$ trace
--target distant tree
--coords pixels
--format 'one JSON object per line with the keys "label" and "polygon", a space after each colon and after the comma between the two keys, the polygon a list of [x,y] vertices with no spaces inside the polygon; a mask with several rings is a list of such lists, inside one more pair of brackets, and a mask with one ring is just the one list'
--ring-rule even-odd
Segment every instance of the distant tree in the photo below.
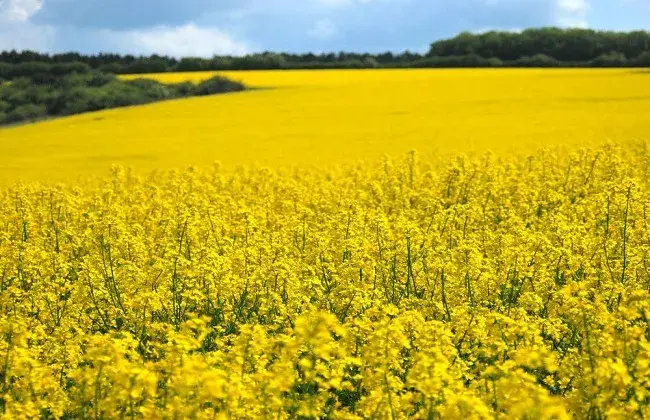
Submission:
{"label": "distant tree", "polygon": [[216,56],[209,60],[208,67],[211,70],[228,70],[232,69],[232,58]]}
{"label": "distant tree", "polygon": [[176,92],[179,97],[185,97],[194,95],[195,90],[196,86],[193,83],[189,82],[182,82],[177,84],[169,85],[175,92]]}
{"label": "distant tree", "polygon": [[520,58],[514,61],[514,65],[520,67],[535,67],[539,68],[550,67],[559,67],[562,63],[554,58],[544,54],[537,54],[531,57],[525,56]]}
{"label": "distant tree", "polygon": [[498,58],[494,57],[491,57],[486,59],[482,58],[482,65],[479,67],[483,67],[496,68],[502,67],[505,65],[504,61]]}
{"label": "distant tree", "polygon": [[0,85],[0,112],[3,116],[0,124],[6,124],[40,119],[50,116],[70,115],[116,107],[143,104],[168,99],[199,95],[205,95],[242,90],[244,86],[240,83],[221,77],[214,78],[196,85],[188,82],[166,85],[153,80],[141,79],[125,81],[119,79],[114,75],[95,71],[91,73],[71,73],[60,76],[51,83],[45,84],[28,77],[13,79],[12,82]]}
{"label": "distant tree", "polygon": [[204,59],[193,57],[189,57],[185,58],[182,58],[179,62],[176,67],[176,71],[186,72],[193,71],[201,71],[209,69],[209,62]]}
{"label": "distant tree", "polygon": [[13,74],[12,73],[12,65],[11,65],[7,63],[0,62],[0,82],[2,81],[11,79]]}
{"label": "distant tree", "polygon": [[135,74],[150,73],[158,73],[165,72],[170,70],[167,60],[155,57],[149,58],[141,58],[125,66],[123,69],[124,72]]}
{"label": "distant tree", "polygon": [[610,52],[608,53],[602,54],[590,62],[593,67],[622,67],[627,65],[627,59],[623,53],[617,52]]}
{"label": "distant tree", "polygon": [[218,76],[202,82],[197,85],[194,90],[194,95],[208,95],[218,93],[241,91],[245,88],[243,84]]}
{"label": "distant tree", "polygon": [[40,119],[47,115],[47,110],[45,105],[41,104],[32,104],[26,104],[20,105],[13,109],[6,117],[6,123],[13,123],[23,121],[30,121]]}
{"label": "distant tree", "polygon": [[632,61],[634,66],[641,67],[650,67],[650,51],[648,51],[643,53],[637,57]]}
{"label": "distant tree", "polygon": [[72,61],[68,62],[63,62],[52,64],[49,69],[49,73],[54,75],[59,76],[70,74],[88,73],[92,71],[92,68],[87,64],[82,62],[76,61]]}
{"label": "distant tree", "polygon": [[628,57],[634,58],[650,49],[650,32],[640,31],[624,33],[578,29],[539,28],[528,29],[519,33],[492,31],[480,34],[462,33],[453,38],[438,41],[431,44],[428,56],[448,56],[463,55],[474,53],[486,58],[495,57],[505,61],[511,61],[542,54],[567,63],[581,62],[586,63],[612,51],[621,53]]}
{"label": "distant tree", "polygon": [[644,31],[633,31],[624,35],[614,33],[613,36],[615,44],[613,50],[623,53],[627,57],[633,59],[650,52],[650,32]]}
{"label": "distant tree", "polygon": [[86,85],[90,87],[101,87],[106,85],[117,80],[115,75],[107,73],[98,72],[94,72],[91,77],[86,80]]}
{"label": "distant tree", "polygon": [[127,81],[126,84],[137,88],[148,101],[156,101],[161,100],[168,99],[174,96],[173,92],[171,88],[154,80],[146,79],[134,79],[136,80]]}
{"label": "distant tree", "polygon": [[112,62],[108,63],[102,64],[98,67],[99,71],[106,73],[119,74],[124,72],[126,67],[126,64],[118,63],[120,62]]}
{"label": "distant tree", "polygon": [[381,64],[387,64],[392,63],[395,59],[395,57],[393,53],[389,51],[386,52],[378,55],[376,57],[377,62]]}
{"label": "distant tree", "polygon": [[[400,53],[384,52],[376,55],[344,52],[312,53],[297,54],[265,52],[238,57],[228,56],[216,56],[211,58],[189,57],[179,59],[158,55],[136,57],[132,55],[100,54],[87,56],[72,52],[52,55],[42,54],[32,51],[0,51],[0,80],[10,80],[21,77],[29,77],[42,83],[51,83],[53,75],[87,72],[91,69],[113,74],[136,73],[153,73],[175,71],[287,69],[371,68],[442,67],[548,66],[554,65],[569,66],[643,66],[648,61],[643,55],[650,51],[650,31],[617,32],[546,27],[529,29],[519,32],[490,31],[481,34],[463,32],[454,37],[433,42],[425,56],[408,51]],[[542,56],[549,57],[556,61],[540,60]],[[625,63],[619,59],[626,57]]]}
{"label": "distant tree", "polygon": [[15,64],[11,69],[10,77],[11,79],[23,77],[32,77],[49,76],[51,66],[44,62],[36,61],[29,61]]}
{"label": "distant tree", "polygon": [[361,60],[364,68],[376,68],[380,67],[380,65],[376,58],[369,56],[365,57]]}

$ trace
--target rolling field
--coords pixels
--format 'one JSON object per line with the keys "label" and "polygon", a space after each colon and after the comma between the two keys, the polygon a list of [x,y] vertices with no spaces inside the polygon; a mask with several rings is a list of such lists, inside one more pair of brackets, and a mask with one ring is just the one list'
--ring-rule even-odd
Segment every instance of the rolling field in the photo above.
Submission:
{"label": "rolling field", "polygon": [[[650,135],[650,74],[625,70],[407,71],[248,72],[225,74],[262,89],[237,94],[174,101],[128,109],[118,109],[0,130],[0,270],[0,418],[285,419],[614,419],[650,417],[650,150],[646,141]],[[206,77],[210,74],[166,74],[153,77],[170,81]]]}
{"label": "rolling field", "polygon": [[[57,179],[106,173],[111,164],[118,163],[141,170],[166,169],[190,165],[207,166],[218,160],[227,166],[256,163],[273,167],[292,165],[317,165],[379,159],[385,154],[400,155],[414,149],[423,155],[493,150],[531,152],[541,147],[598,144],[608,140],[623,141],[645,138],[650,128],[644,110],[650,109],[650,73],[628,70],[362,70],[358,71],[260,71],[224,73],[251,86],[267,88],[245,93],[168,102],[133,108],[111,110],[0,130],[0,182],[21,179]],[[210,73],[152,75],[162,81],[179,81],[210,77]]]}

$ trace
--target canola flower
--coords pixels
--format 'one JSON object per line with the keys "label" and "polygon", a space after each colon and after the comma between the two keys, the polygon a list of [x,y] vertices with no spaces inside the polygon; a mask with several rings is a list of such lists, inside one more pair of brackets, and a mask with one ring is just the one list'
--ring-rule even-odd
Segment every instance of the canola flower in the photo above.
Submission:
{"label": "canola flower", "polygon": [[451,162],[429,160],[412,153],[401,159],[345,166],[328,170],[253,167],[198,169],[142,175],[117,167],[104,180],[55,186],[28,182],[4,188],[0,194],[0,413],[6,419],[33,418],[424,418],[644,418],[650,415],[650,278],[647,259],[650,249],[648,172],[650,153],[644,143],[624,147],[609,145],[563,155],[544,149],[527,157],[461,156]]}
{"label": "canola flower", "polygon": [[[646,138],[649,130],[646,114],[650,106],[650,72],[630,69],[383,69],[377,70],[270,71],[247,71],[218,73],[253,88],[240,93],[162,102],[145,106],[115,109],[46,121],[31,125],[0,129],[0,186],[20,180],[53,179],[76,183],[76,178],[104,173],[115,163],[144,172],[196,165],[204,168],[217,159],[231,168],[240,164],[276,168],[291,164],[320,167],[332,164],[353,164],[356,160],[377,161],[385,154],[400,156],[414,149],[424,157],[473,152],[532,153],[540,147],[572,147]],[[197,81],[214,76],[211,72],[135,75],[155,78],[163,82]]]}

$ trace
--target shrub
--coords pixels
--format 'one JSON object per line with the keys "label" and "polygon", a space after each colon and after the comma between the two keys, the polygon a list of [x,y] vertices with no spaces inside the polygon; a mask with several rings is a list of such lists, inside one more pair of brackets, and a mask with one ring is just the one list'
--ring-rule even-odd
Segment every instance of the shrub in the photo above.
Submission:
{"label": "shrub", "polygon": [[650,67],[650,51],[647,51],[638,56],[637,58],[633,60],[632,64],[635,66],[642,67]]}
{"label": "shrub", "polygon": [[103,73],[119,74],[124,71],[124,66],[118,63],[109,63],[100,66],[99,71]]}
{"label": "shrub", "polygon": [[364,57],[362,60],[362,62],[365,68],[376,68],[380,67],[380,65],[377,60],[373,57]]}
{"label": "shrub", "polygon": [[415,67],[422,67],[445,68],[468,67],[498,67],[503,65],[502,61],[496,58],[487,59],[475,54],[469,54],[469,55],[441,57],[435,56],[425,58],[416,62]]}
{"label": "shrub", "polygon": [[513,62],[515,66],[528,67],[558,67],[562,64],[558,60],[554,58],[544,54],[537,54],[533,56],[526,56],[518,59]]}
{"label": "shrub", "polygon": [[12,86],[11,88],[7,89],[0,95],[0,99],[1,99],[11,104],[13,108],[17,106],[23,105],[27,104],[31,102],[27,94],[26,90],[17,89]]}
{"label": "shrub", "polygon": [[42,118],[47,116],[47,109],[45,105],[41,104],[35,104],[29,103],[22,105],[18,106],[10,113],[8,115],[6,122],[9,123],[34,120]]}
{"label": "shrub", "polygon": [[487,61],[488,67],[503,67],[504,65],[503,59],[502,61],[501,59],[494,57],[490,57],[492,58],[488,58]]}
{"label": "shrub", "polygon": [[140,74],[143,73],[159,73],[168,71],[167,63],[164,59],[160,59],[151,57],[153,58],[143,58],[136,61],[125,67],[123,70],[128,73]]}
{"label": "shrub", "polygon": [[168,86],[173,89],[177,92],[177,96],[184,97],[190,96],[193,94],[195,87],[194,83],[188,82],[182,82],[184,83],[179,83],[171,85]]}
{"label": "shrub", "polygon": [[101,87],[106,85],[116,80],[115,75],[111,74],[98,72],[94,72],[90,78],[85,85],[92,87]]}
{"label": "shrub", "polygon": [[627,63],[627,59],[623,53],[615,52],[611,52],[609,53],[603,54],[598,57],[590,62],[591,65],[595,67],[624,67]]}
{"label": "shrub", "polygon": [[12,66],[6,63],[0,62],[0,81],[3,80],[7,80],[11,79],[11,74]]}
{"label": "shrub", "polygon": [[23,77],[31,77],[37,75],[49,74],[50,67],[47,63],[39,62],[25,62],[11,66],[9,73],[11,79]]}
{"label": "shrub", "polygon": [[90,66],[82,62],[73,61],[71,62],[67,62],[52,64],[49,70],[51,74],[59,76],[70,74],[79,74],[90,73],[92,70]]}
{"label": "shrub", "polygon": [[168,99],[173,97],[173,93],[171,89],[167,86],[156,81],[148,79],[138,79],[127,82],[127,84],[136,88],[140,91],[143,98],[147,98],[149,100],[157,100]]}
{"label": "shrub", "polygon": [[220,76],[217,76],[200,83],[195,87],[194,92],[195,95],[209,95],[219,93],[232,92],[244,90],[244,85],[240,83],[224,78]]}
{"label": "shrub", "polygon": [[[45,116],[70,115],[110,108],[148,103],[163,100],[198,95],[205,95],[243,90],[244,86],[240,83],[231,81],[222,77],[217,77],[195,85],[189,82],[166,85],[154,80],[140,79],[125,81],[117,79],[115,75],[98,72],[71,72],[77,67],[71,66],[66,69],[72,71],[61,76],[40,73],[27,77],[14,79],[10,84],[0,85],[0,111],[8,115],[0,124],[41,118]],[[83,65],[78,68],[83,70]]]}
{"label": "shrub", "polygon": [[206,60],[200,58],[189,57],[185,58],[182,58],[176,67],[176,71],[201,71],[207,69]]}

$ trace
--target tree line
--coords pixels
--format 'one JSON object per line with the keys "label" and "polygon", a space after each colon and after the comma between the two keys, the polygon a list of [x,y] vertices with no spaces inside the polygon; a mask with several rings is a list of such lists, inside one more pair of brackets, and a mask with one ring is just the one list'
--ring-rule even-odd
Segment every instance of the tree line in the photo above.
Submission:
{"label": "tree line", "polygon": [[163,84],[153,80],[139,79],[126,81],[118,79],[116,75],[95,71],[79,73],[60,74],[45,78],[40,75],[34,78],[28,77],[21,77],[0,85],[0,126],[39,120],[46,118],[76,114],[104,109],[149,103],[163,100],[228,92],[240,91],[245,88],[242,84],[222,77],[215,77],[198,84],[189,83]]}
{"label": "tree line", "polygon": [[179,59],[160,55],[144,56],[109,54],[85,55],[77,53],[45,54],[29,51],[6,51],[0,53],[0,80],[10,80],[28,75],[42,74],[44,78],[54,75],[77,73],[88,73],[94,70],[116,74],[133,74],[183,71],[282,69],[388,68],[449,67],[650,67],[650,32],[644,31],[623,32],[599,31],[584,29],[539,28],[515,32],[492,31],[480,34],[464,32],[452,38],[433,42],[425,55],[407,51],[400,53],[385,52],[380,54],[352,53],[294,54],[266,52],[242,56],[215,56],[210,58],[188,57]]}

